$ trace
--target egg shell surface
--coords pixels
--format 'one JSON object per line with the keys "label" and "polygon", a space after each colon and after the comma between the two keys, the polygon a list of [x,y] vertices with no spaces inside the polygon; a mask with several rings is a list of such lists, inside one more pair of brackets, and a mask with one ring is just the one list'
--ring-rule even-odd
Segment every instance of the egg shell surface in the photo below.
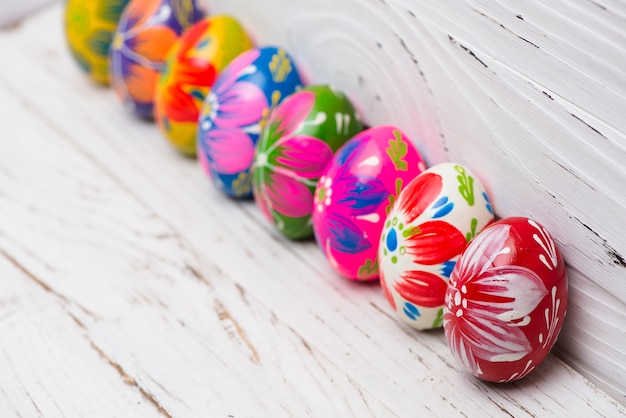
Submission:
{"label": "egg shell surface", "polygon": [[299,239],[312,236],[311,214],[313,207],[313,196],[318,179],[322,175],[336,150],[350,138],[362,130],[362,125],[350,100],[342,93],[327,85],[306,87],[291,95],[273,110],[264,128],[257,144],[253,166],[253,192],[256,202],[264,216],[273,223],[278,230],[286,236],[293,239]]}
{"label": "egg shell surface", "polygon": [[118,22],[124,8],[130,0],[66,0],[64,12],[64,30],[67,43],[74,59],[83,71],[87,73],[91,79],[97,83],[105,85],[109,85],[109,49]]}
{"label": "egg shell surface", "polygon": [[318,243],[332,267],[345,277],[358,280],[372,280],[379,277],[378,258],[378,246],[386,216],[396,198],[407,184],[426,168],[421,156],[409,138],[398,129],[390,126],[379,126],[364,131],[350,140],[339,150],[318,182],[314,198],[313,226]]}
{"label": "egg shell surface", "polygon": [[196,156],[196,139],[199,114],[206,95],[220,72],[236,57],[253,46],[251,40],[237,21],[228,15],[217,15],[200,20],[189,28],[173,45],[168,53],[165,65],[159,77],[155,97],[154,117],[161,131],[177,150],[188,156]]}
{"label": "egg shell surface", "polygon": [[379,262],[381,282],[385,295],[398,316],[409,325],[420,330],[440,327],[443,323],[443,306],[449,277],[459,256],[473,237],[494,219],[493,211],[487,194],[479,179],[467,167],[454,163],[442,163],[429,168],[411,181],[401,193],[387,217],[379,245]]}
{"label": "egg shell surface", "polygon": [[255,48],[241,54],[229,64],[219,76],[204,102],[199,120],[198,137],[198,157],[205,171],[219,189],[231,197],[240,198],[248,198],[252,196],[252,179],[251,168],[254,158],[255,147],[261,131],[271,111],[285,98],[296,91],[302,84],[299,74],[291,57],[284,49],[269,46],[262,48]]}
{"label": "egg shell surface", "polygon": [[483,380],[494,382],[509,382],[523,378],[535,369],[542,362],[556,341],[564,321],[568,303],[568,291],[566,269],[560,252],[550,233],[536,221],[521,217],[503,219],[485,228],[468,246],[459,259],[452,273],[445,296],[444,329],[447,341],[453,355],[468,372]]}
{"label": "egg shell surface", "polygon": [[153,103],[158,76],[163,67],[168,51],[181,34],[194,23],[203,18],[204,14],[194,0],[131,0],[122,13],[110,47],[110,59],[111,83],[116,93],[126,106],[142,118],[149,119],[153,118]]}

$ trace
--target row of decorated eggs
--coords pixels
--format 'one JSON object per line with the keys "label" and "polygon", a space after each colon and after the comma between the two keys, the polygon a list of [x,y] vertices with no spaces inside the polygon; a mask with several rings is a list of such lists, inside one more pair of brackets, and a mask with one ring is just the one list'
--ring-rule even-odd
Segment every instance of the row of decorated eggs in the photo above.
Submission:
{"label": "row of decorated eggs", "polygon": [[419,330],[443,326],[453,354],[470,373],[489,381],[511,381],[525,376],[543,360],[556,340],[567,308],[567,279],[560,254],[550,234],[539,224],[527,218],[511,218],[496,222],[486,190],[469,168],[451,162],[428,168],[410,139],[393,126],[378,126],[365,131],[353,106],[344,94],[328,86],[304,86],[292,58],[282,49],[273,47],[255,48],[238,21],[228,16],[205,17],[193,0],[130,0],[110,0],[88,3],[69,0],[66,9],[66,30],[71,53],[96,82],[106,83],[110,76],[114,89],[127,106],[143,118],[154,117],[162,132],[182,154],[195,155],[217,187],[232,197],[254,197],[263,214],[286,236],[296,240],[313,234],[330,265],[341,275],[359,281],[379,278],[389,303],[404,322]]}
{"label": "row of decorated eggs", "polygon": [[[245,161],[235,171],[249,183],[251,158],[254,196],[263,214],[287,237],[299,239],[313,234],[330,264],[342,276],[359,280],[381,279],[381,284],[390,304],[402,320],[418,330],[443,326],[452,352],[468,371],[482,379],[497,382],[516,380],[528,374],[544,359],[554,344],[564,318],[567,302],[567,279],[559,251],[545,228],[530,219],[512,218],[494,223],[493,208],[483,185],[467,167],[452,163],[439,164],[426,170],[422,158],[410,140],[398,129],[388,126],[375,127],[348,137],[361,127],[354,109],[344,95],[326,86],[315,86],[299,90],[274,109],[262,130],[255,152],[249,146]],[[224,189],[220,160],[240,151],[241,145],[231,148],[227,138],[202,163]],[[246,134],[244,125],[238,134]]]}

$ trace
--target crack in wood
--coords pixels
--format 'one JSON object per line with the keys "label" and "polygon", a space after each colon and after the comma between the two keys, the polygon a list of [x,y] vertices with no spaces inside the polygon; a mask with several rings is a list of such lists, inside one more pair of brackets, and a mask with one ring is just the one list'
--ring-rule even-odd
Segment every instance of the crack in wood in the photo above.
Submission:
{"label": "crack in wood", "polygon": [[[249,360],[254,364],[260,364],[260,357],[255,347],[249,340],[245,331],[241,325],[237,322],[226,308],[223,303],[216,299],[214,306],[214,309],[228,336],[232,340],[237,340],[245,346],[250,352]],[[234,327],[234,331],[229,328]]]}
{"label": "crack in wood", "polygon": [[[562,169],[569,173],[570,175],[582,183],[586,185],[589,189],[597,192],[597,189],[586,181],[586,180],[582,178],[572,169],[555,160],[555,159],[548,155],[544,154],[545,156]],[[556,199],[556,196],[552,195],[553,198]]]}
{"label": "crack in wood", "polygon": [[[138,384],[135,379],[128,375],[120,365],[112,360],[104,351],[93,342],[87,333],[87,326],[68,310],[69,317],[85,332],[85,336],[89,342],[91,347],[98,353],[100,357],[107,361],[110,365],[114,367],[126,383],[138,389],[142,396],[156,407],[159,412],[164,416],[168,418],[173,418],[158,402],[155,397]],[[55,290],[51,287],[43,280],[39,278],[3,249],[0,247],[0,253],[12,264],[46,292],[61,300],[67,305],[74,305],[87,315],[95,319],[99,317],[84,307]]]}
{"label": "crack in wood", "polygon": [[246,305],[250,306],[250,303],[247,297],[247,293],[243,286],[238,283],[234,283],[235,287],[237,290],[241,298]]}
{"label": "crack in wood", "polygon": [[0,32],[12,32],[17,30],[22,26],[23,20],[17,20],[3,27],[0,27]]}
{"label": "crack in wood", "polygon": [[389,319],[394,321],[397,319],[391,315],[386,311],[373,302],[368,303],[376,310],[380,313],[387,317]]}
{"label": "crack in wood", "polygon": [[[538,45],[512,31],[512,30],[506,27],[501,23],[492,17],[476,9],[472,9],[473,11],[477,13],[496,24],[503,29],[508,32],[525,42],[529,44],[538,49],[540,48]],[[523,19],[520,14],[516,16],[520,19],[523,20]]]}
{"label": "crack in wood", "polygon": [[415,65],[420,75],[430,94],[433,95],[424,73],[420,66],[418,61],[414,53],[410,51],[406,43],[398,34],[394,32],[393,34],[398,40],[403,48]]}
{"label": "crack in wood", "polygon": [[592,4],[597,7],[604,11],[608,11],[608,8],[605,6],[597,2],[593,1],[591,1]]}
{"label": "crack in wood", "polygon": [[579,223],[586,229],[602,241],[602,245],[604,248],[606,253],[611,260],[614,265],[624,268],[626,268],[626,259],[621,253],[616,250],[609,244],[607,239],[603,238],[599,233],[594,230],[580,219],[574,216],[572,219]]}
{"label": "crack in wood", "polygon": [[99,355],[105,361],[116,370],[125,383],[132,387],[136,388],[146,400],[156,407],[159,412],[164,416],[168,418],[172,418],[172,416],[158,401],[153,395],[137,383],[137,381],[131,376],[127,374],[121,365],[112,359],[98,346],[88,337],[91,346]]}
{"label": "crack in wood", "polygon": [[593,131],[605,139],[608,139],[604,134],[597,129],[592,126],[579,117],[572,113],[571,112],[571,116],[572,116],[579,121],[585,125]]}
{"label": "crack in wood", "polygon": [[[405,41],[396,33],[394,31],[394,36],[396,37],[407,54],[414,63],[416,65],[418,65],[418,62],[415,56],[408,48]],[[422,75],[423,77],[423,72]]]}
{"label": "crack in wood", "polygon": [[512,414],[505,408],[489,396],[486,398],[499,408],[502,412],[506,414],[512,418],[514,418],[516,417]]}
{"label": "crack in wood", "polygon": [[54,289],[43,280],[38,277],[25,266],[22,264],[14,257],[2,248],[0,248],[0,254],[6,258],[11,264],[40,287],[46,292],[63,301],[67,305],[73,305],[77,307],[86,314],[93,318],[98,318],[97,315],[75,301],[60,293]]}
{"label": "crack in wood", "polygon": [[614,249],[606,244],[605,243],[606,252],[608,256],[612,259],[613,263],[614,264],[623,268],[626,268],[626,259],[619,253]]}
{"label": "crack in wood", "polygon": [[168,418],[172,418],[172,416],[158,401],[154,396],[140,385],[138,383],[135,379],[126,372],[120,364],[116,362],[110,357],[93,341],[89,335],[87,326],[72,313],[68,311],[68,314],[77,325],[83,330],[84,334],[92,349],[93,349],[98,353],[99,357],[106,361],[111,366],[115,369],[126,384],[138,390],[142,396],[144,398],[154,406],[155,406],[162,415]]}
{"label": "crack in wood", "polygon": [[479,58],[477,56],[472,50],[465,46],[457,42],[455,38],[448,34],[448,38],[451,44],[457,46],[458,46],[462,49],[486,68],[488,68],[488,65],[483,61]]}
{"label": "crack in wood", "polygon": [[[300,339],[302,344],[312,357],[313,355],[314,357],[313,351],[311,347],[305,339],[301,337]],[[290,328],[290,331],[295,332],[294,330]]]}

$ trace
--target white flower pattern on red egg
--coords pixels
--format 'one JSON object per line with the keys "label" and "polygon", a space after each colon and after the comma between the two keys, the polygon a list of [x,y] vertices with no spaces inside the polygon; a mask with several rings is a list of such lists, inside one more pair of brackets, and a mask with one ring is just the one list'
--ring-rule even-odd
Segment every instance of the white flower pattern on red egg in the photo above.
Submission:
{"label": "white flower pattern on red egg", "polygon": [[530,314],[548,293],[543,281],[536,273],[525,267],[511,265],[501,266],[494,265],[494,261],[498,256],[509,254],[511,250],[506,244],[510,231],[510,225],[494,225],[489,237],[479,235],[461,258],[450,279],[452,292],[447,293],[444,327],[453,353],[463,364],[469,370],[476,375],[483,374],[477,359],[482,359],[489,362],[511,362],[519,360],[531,352],[531,345],[521,328],[530,323]]}

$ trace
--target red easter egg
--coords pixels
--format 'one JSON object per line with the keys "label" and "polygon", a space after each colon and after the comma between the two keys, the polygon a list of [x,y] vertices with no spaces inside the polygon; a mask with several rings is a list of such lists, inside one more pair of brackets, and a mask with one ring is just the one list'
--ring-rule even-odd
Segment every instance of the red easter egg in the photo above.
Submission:
{"label": "red easter egg", "polygon": [[468,246],[459,259],[449,279],[444,308],[444,330],[451,351],[464,368],[480,379],[493,382],[510,382],[524,377],[537,367],[544,359],[556,341],[566,313],[568,292],[566,271],[560,252],[548,231],[538,223],[528,218],[515,217],[501,220],[484,229]]}

